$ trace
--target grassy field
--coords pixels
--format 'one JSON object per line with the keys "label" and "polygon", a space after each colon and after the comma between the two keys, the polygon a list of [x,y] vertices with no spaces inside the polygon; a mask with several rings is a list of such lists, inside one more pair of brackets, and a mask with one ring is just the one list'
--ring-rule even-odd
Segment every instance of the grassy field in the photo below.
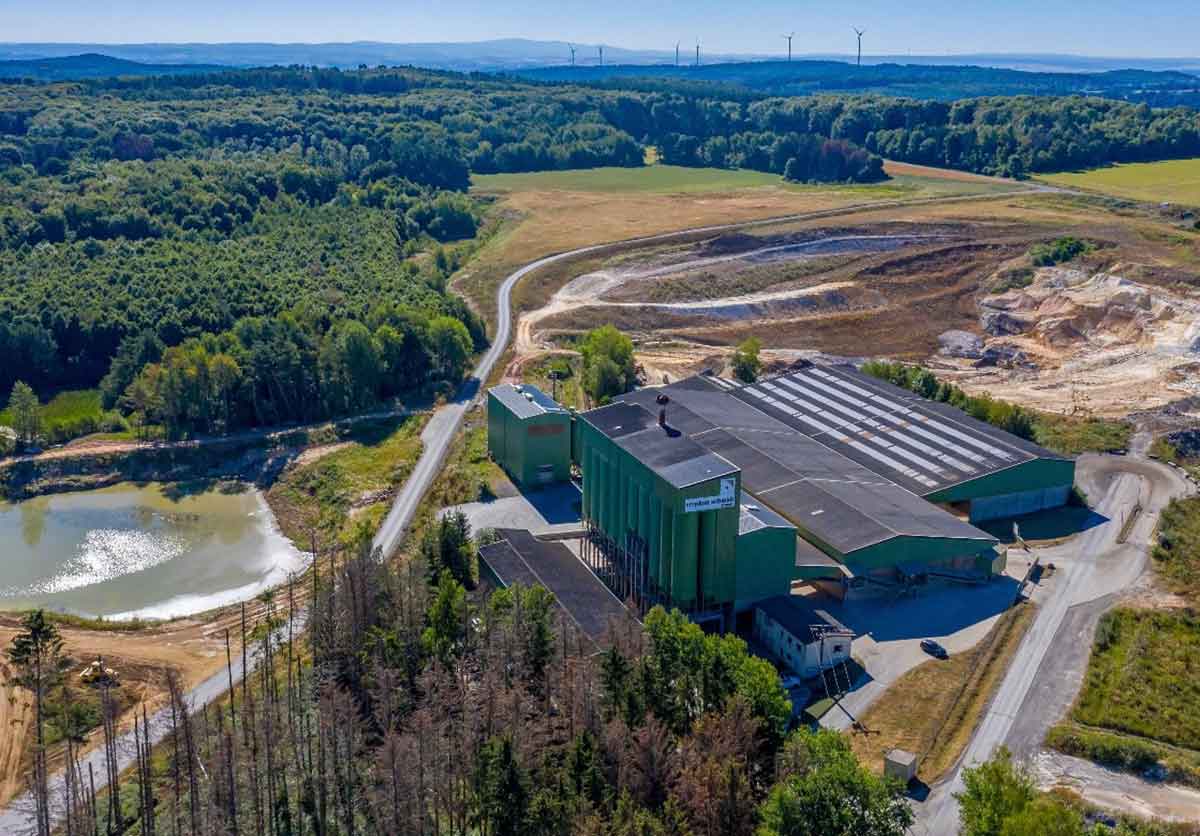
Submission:
{"label": "grassy field", "polygon": [[919,777],[926,783],[932,783],[954,764],[963,750],[1033,618],[1036,611],[1032,604],[1024,603],[1010,610],[999,619],[986,638],[969,651],[953,655],[947,660],[931,660],[902,675],[859,719],[871,733],[852,735],[852,746],[860,761],[876,772],[882,772],[884,753],[896,747],[920,755]]}
{"label": "grassy field", "polygon": [[327,542],[350,533],[357,524],[378,525],[386,511],[391,492],[407,478],[422,450],[420,433],[428,416],[421,415],[361,424],[355,427],[347,440],[311,451],[273,485],[267,495],[282,532],[303,548],[307,546],[314,531]]}
{"label": "grassy field", "polygon": [[653,165],[640,168],[601,167],[603,168],[472,176],[472,188],[479,191],[496,192],[539,190],[554,190],[600,192],[649,192],[672,193],[701,192],[782,185],[784,181],[777,175],[752,171],[709,168],[693,168],[665,165]]}
{"label": "grassy field", "polygon": [[1081,172],[1068,172],[1038,176],[1040,180],[1059,186],[1097,192],[1134,200],[1158,203],[1164,202],[1200,205],[1200,158],[1120,165]]}
{"label": "grassy field", "polygon": [[947,172],[945,177],[936,170],[905,166],[896,168],[890,180],[881,183],[852,185],[789,183],[776,174],[738,169],[696,168],[667,165],[652,165],[640,168],[619,168],[613,167],[509,174],[473,175],[473,189],[480,192],[556,191],[616,193],[663,193],[672,194],[707,193],[759,188],[776,188],[799,193],[835,190],[867,197],[889,198],[1000,193],[1018,188],[1013,184],[979,178],[957,176],[958,172]]}
{"label": "grassy field", "polygon": [[[102,408],[100,391],[95,389],[61,391],[42,407],[42,431],[51,443],[60,443],[84,435],[104,430],[123,430],[123,423],[116,413],[107,412]],[[12,426],[12,416],[7,408],[0,412],[0,425]]]}
{"label": "grassy field", "polygon": [[1117,609],[1105,615],[1098,626],[1085,683],[1071,715],[1074,720],[1085,725],[1133,735],[1200,751],[1200,619],[1183,613],[1145,610]]}
{"label": "grassy field", "polygon": [[1105,614],[1098,627],[1085,682],[1068,720],[1052,729],[1047,743],[1068,752],[1127,769],[1143,770],[1159,762],[1177,779],[1200,784],[1200,617],[1181,611],[1134,610],[1121,608]]}
{"label": "grassy field", "polygon": [[465,268],[454,277],[453,287],[468,297],[489,320],[495,316],[494,287],[514,269],[538,257],[575,248],[686,229],[840,210],[852,207],[942,197],[1002,195],[1021,186],[965,173],[889,163],[886,168],[896,175],[886,183],[866,185],[788,184],[776,175],[748,171],[652,165],[640,168],[617,168],[475,176],[473,191],[497,196],[492,215],[499,221],[499,231]]}

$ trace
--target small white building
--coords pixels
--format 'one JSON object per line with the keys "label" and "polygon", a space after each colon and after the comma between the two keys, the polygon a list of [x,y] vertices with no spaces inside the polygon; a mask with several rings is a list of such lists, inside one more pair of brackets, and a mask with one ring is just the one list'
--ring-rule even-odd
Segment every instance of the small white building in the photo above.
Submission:
{"label": "small white building", "polygon": [[797,674],[806,679],[816,676],[822,671],[849,660],[854,633],[825,610],[814,607],[805,601],[804,596],[780,595],[755,603],[754,638]]}

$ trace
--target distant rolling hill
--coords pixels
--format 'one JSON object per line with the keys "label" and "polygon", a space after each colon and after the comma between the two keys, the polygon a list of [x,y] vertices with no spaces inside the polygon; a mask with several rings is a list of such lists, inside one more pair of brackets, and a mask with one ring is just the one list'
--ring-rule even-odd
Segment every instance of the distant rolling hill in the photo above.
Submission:
{"label": "distant rolling hill", "polygon": [[668,80],[733,87],[760,94],[779,95],[856,92],[948,100],[976,96],[1003,95],[1057,95],[1084,94],[1161,104],[1200,104],[1200,77],[1185,72],[1130,69],[1075,73],[1041,72],[964,65],[882,64],[857,66],[843,61],[796,60],[792,61],[763,61],[692,66],[656,65],[651,66],[619,65],[584,67],[555,66],[516,71],[519,77],[546,82],[611,83],[622,86]]}
{"label": "distant rolling hill", "polygon": [[228,68],[215,65],[193,64],[150,64],[122,59],[102,54],[90,53],[77,55],[36,59],[0,61],[0,79],[30,79],[40,81],[58,81],[125,76],[173,75],[220,71]]}

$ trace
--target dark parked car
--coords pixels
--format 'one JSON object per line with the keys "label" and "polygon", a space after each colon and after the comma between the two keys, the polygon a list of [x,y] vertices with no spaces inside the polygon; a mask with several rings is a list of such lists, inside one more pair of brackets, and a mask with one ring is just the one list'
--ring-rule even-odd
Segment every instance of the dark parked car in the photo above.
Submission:
{"label": "dark parked car", "polygon": [[949,654],[945,648],[936,641],[929,639],[925,639],[920,642],[921,649],[927,653],[939,659],[947,659]]}

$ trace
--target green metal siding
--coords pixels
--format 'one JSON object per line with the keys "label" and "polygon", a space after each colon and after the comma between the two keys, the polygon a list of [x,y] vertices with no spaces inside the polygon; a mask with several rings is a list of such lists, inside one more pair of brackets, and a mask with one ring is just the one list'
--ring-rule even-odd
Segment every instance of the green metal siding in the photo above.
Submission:
{"label": "green metal siding", "polygon": [[[575,423],[575,447],[583,477],[583,517],[621,545],[631,532],[646,543],[649,577],[671,604],[686,610],[703,609],[734,601],[736,580],[736,545],[740,508],[687,513],[683,510],[687,499],[711,496],[719,492],[720,477],[681,490],[672,486],[583,419]],[[735,496],[740,494],[740,474],[723,477],[735,479]]]}
{"label": "green metal siding", "polygon": [[739,607],[766,598],[789,593],[792,580],[801,579],[796,564],[796,530],[787,528],[767,527],[738,536],[736,548],[736,594]]}
{"label": "green metal siding", "polygon": [[[493,458],[516,481],[523,486],[530,487],[569,480],[570,476],[571,436],[571,416],[564,412],[549,412],[524,419],[517,417],[493,394],[489,392],[487,409],[488,427],[488,448]],[[544,465],[551,468],[547,473],[540,470]]]}
{"label": "green metal siding", "polygon": [[994,541],[986,539],[951,538],[932,538],[905,536],[897,536],[876,544],[855,551],[845,557],[843,561],[852,572],[857,575],[893,568],[905,563],[931,564],[967,557],[985,556],[989,566],[994,556]]}
{"label": "green metal siding", "polygon": [[1062,486],[1070,486],[1074,484],[1075,462],[1071,460],[1034,459],[1001,471],[956,485],[925,496],[928,501],[949,503]]}

